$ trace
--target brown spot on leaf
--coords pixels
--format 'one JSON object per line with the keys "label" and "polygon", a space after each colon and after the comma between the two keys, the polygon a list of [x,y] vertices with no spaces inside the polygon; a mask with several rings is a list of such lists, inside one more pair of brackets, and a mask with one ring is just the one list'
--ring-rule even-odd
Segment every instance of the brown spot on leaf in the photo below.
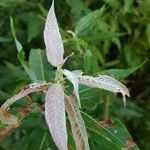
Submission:
{"label": "brown spot on leaf", "polygon": [[129,150],[135,147],[136,145],[136,143],[131,139],[129,140],[127,140],[126,143],[126,147],[124,148],[121,149],[123,150]]}
{"label": "brown spot on leaf", "polygon": [[26,85],[22,87],[21,90],[22,91],[24,91],[30,88],[29,85]]}
{"label": "brown spot on leaf", "polygon": [[100,124],[101,125],[105,127],[114,127],[112,120],[108,119],[104,119],[104,120],[99,122]]}
{"label": "brown spot on leaf", "polygon": [[11,114],[10,114],[5,110],[0,109],[0,116],[2,116],[6,118],[12,117],[11,116]]}
{"label": "brown spot on leaf", "polygon": [[32,109],[31,107],[29,108],[27,108],[19,110],[19,114],[23,117],[25,117],[31,113]]}

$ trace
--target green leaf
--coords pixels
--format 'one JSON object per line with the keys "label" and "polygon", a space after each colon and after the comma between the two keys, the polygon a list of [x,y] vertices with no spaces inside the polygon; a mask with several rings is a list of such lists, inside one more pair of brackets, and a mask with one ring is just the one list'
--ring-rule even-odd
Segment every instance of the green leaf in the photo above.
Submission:
{"label": "green leaf", "polygon": [[0,43],[9,42],[12,40],[4,37],[0,37]]}
{"label": "green leaf", "polygon": [[46,53],[44,50],[38,49],[31,49],[30,55],[29,58],[29,64],[31,69],[35,74],[38,80],[45,80],[43,81],[48,80],[49,82],[49,80],[54,78],[54,71],[53,73],[52,68],[49,64],[47,60]]}
{"label": "green leaf", "polygon": [[146,11],[149,12],[150,12],[150,1],[149,0],[145,0],[142,4],[141,2],[140,8],[143,12],[143,9],[146,13]]}
{"label": "green leaf", "polygon": [[112,9],[117,9],[121,8],[121,4],[120,0],[103,0],[110,5],[112,7],[114,8]]}
{"label": "green leaf", "polygon": [[112,69],[106,70],[101,72],[101,74],[106,74],[111,76],[115,78],[116,79],[121,80],[119,79],[124,79],[125,77],[129,77],[128,76],[136,71],[144,65],[145,61],[142,63],[142,64],[136,67],[132,67],[127,69]]}
{"label": "green leaf", "polygon": [[78,35],[82,35],[83,33],[81,32],[85,32],[88,31],[92,29],[96,23],[96,21],[98,18],[99,17],[104,13],[105,9],[105,7],[103,7],[99,10],[98,10],[88,13],[87,15],[80,19],[75,28],[75,33]]}
{"label": "green leaf", "polygon": [[[127,129],[118,119],[113,119],[112,118],[111,123],[105,125],[105,126],[93,119],[88,115],[82,112],[82,115],[86,124],[86,127],[91,131],[102,137],[112,144],[113,144],[120,149],[127,148],[128,145],[127,144],[128,141],[132,141],[132,138]],[[139,149],[135,143],[134,146],[134,150],[139,150]]]}
{"label": "green leaf", "polygon": [[96,89],[90,88],[86,86],[80,85],[80,91],[79,91],[81,102],[82,109],[86,109],[85,108],[89,110],[94,110],[97,106],[99,104],[103,102],[103,101],[100,97],[101,92],[100,94],[99,89]]}
{"label": "green leaf", "polygon": [[41,33],[43,25],[42,22],[42,20],[40,20],[37,13],[29,13],[29,15],[27,27],[28,38],[28,42],[31,42],[31,40]]}
{"label": "green leaf", "polygon": [[29,64],[31,68],[35,73],[39,81],[40,80],[45,80],[44,67],[43,60],[42,56],[43,58],[42,54],[43,56],[43,51],[39,49],[34,50],[36,49],[31,49],[29,60]]}
{"label": "green leaf", "polygon": [[106,32],[94,31],[96,32],[92,31],[88,33],[87,32],[84,36],[83,34],[82,37],[83,39],[87,39],[89,41],[98,42],[108,40],[112,40],[114,38],[120,37],[126,35],[126,33],[116,32]]}
{"label": "green leaf", "polygon": [[17,39],[14,25],[13,19],[14,18],[10,17],[10,23],[11,31],[15,41],[16,46],[18,53],[18,61],[19,59],[20,63],[24,63],[23,62],[25,58],[25,54],[23,50],[23,48],[21,44]]}
{"label": "green leaf", "polygon": [[130,12],[133,5],[133,0],[124,0],[124,11],[126,12]]}
{"label": "green leaf", "polygon": [[71,7],[71,11],[75,16],[74,22],[78,21],[81,17],[82,16],[84,16],[82,15],[89,11],[87,7],[85,5],[83,1],[84,0],[66,0],[67,4]]}
{"label": "green leaf", "polygon": [[5,7],[9,7],[16,6],[16,5],[24,3],[24,0],[1,0],[0,2],[0,6]]}
{"label": "green leaf", "polygon": [[109,141],[109,139],[102,138],[104,137],[102,136],[101,136],[91,131],[89,131],[89,134],[90,138],[89,139],[91,150],[97,150],[97,148],[104,150],[120,150],[120,148],[119,148],[114,144]]}
{"label": "green leaf", "polygon": [[23,48],[21,44],[18,40],[16,36],[16,34],[14,24],[13,19],[14,18],[10,17],[10,23],[11,31],[13,35],[15,42],[18,53],[18,59],[22,65],[26,72],[29,76],[32,81],[37,81],[37,79],[33,71],[30,69],[25,61],[25,54],[23,50]]}
{"label": "green leaf", "polygon": [[19,62],[23,64],[25,59],[25,54],[23,50],[19,50],[21,51],[18,51],[17,58],[18,56],[18,60],[21,61]]}
{"label": "green leaf", "polygon": [[38,80],[35,74],[26,64],[22,64],[23,67],[27,74],[28,74],[30,78],[33,82],[38,81]]}
{"label": "green leaf", "polygon": [[126,28],[124,29],[126,30],[128,34],[131,34],[132,31],[130,25],[128,21],[123,18],[119,18],[119,20],[120,24],[124,27],[122,28]]}
{"label": "green leaf", "polygon": [[40,10],[40,11],[45,18],[46,18],[48,11],[42,6],[43,5],[39,3],[38,5]]}
{"label": "green leaf", "polygon": [[[147,44],[146,41],[143,41],[139,38],[141,37],[136,37],[139,39],[134,39],[136,40],[132,43],[133,42],[129,43],[126,43],[124,49],[124,54],[126,61],[127,62],[129,66],[134,67],[135,67],[141,64],[144,60],[148,59],[148,55],[145,54],[148,53],[144,50],[149,48],[145,45]],[[138,34],[140,33],[138,33],[137,32],[137,36],[141,36],[139,35]]]}
{"label": "green leaf", "polygon": [[84,7],[84,2],[83,4],[82,0],[66,0],[67,2],[70,6],[71,7],[73,8],[71,9],[78,9],[73,11],[78,12],[80,10],[81,11]]}
{"label": "green leaf", "polygon": [[14,24],[13,19],[14,18],[10,17],[10,23],[11,31],[13,35],[15,42],[18,52],[22,51],[23,48],[22,47],[21,43],[17,40],[16,35]]}
{"label": "green leaf", "polygon": [[[18,150],[22,149],[23,150],[47,150],[49,148],[56,149],[50,136],[49,132],[44,123],[42,123],[41,117],[40,119],[40,120],[34,115],[35,116],[31,115],[30,116],[28,119],[24,119],[23,124],[23,126],[21,126],[21,130],[24,130],[25,132],[24,134],[20,136],[19,140],[14,144],[13,145],[13,149]],[[41,116],[41,113],[37,115],[39,115]],[[35,124],[32,123],[34,122]]]}
{"label": "green leaf", "polygon": [[132,119],[133,118],[141,118],[143,116],[143,112],[142,108],[139,107],[141,106],[137,106],[134,101],[132,102],[131,103],[132,99],[131,98],[131,101],[128,101],[127,106],[127,107],[122,108],[122,105],[120,101],[116,101],[118,102],[114,104],[116,105],[112,105],[111,111],[110,111],[111,113],[109,114],[116,114],[114,115],[120,118]]}
{"label": "green leaf", "polygon": [[28,138],[28,144],[27,149],[29,150],[33,150],[37,149],[38,150],[39,149],[41,144],[43,141],[42,142],[44,135],[45,137],[45,131],[41,126],[37,126],[34,130],[30,135]]}

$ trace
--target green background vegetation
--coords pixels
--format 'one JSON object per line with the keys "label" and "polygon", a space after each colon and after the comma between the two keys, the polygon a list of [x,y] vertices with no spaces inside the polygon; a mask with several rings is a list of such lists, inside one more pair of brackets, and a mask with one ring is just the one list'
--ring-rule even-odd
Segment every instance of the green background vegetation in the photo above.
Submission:
{"label": "green background vegetation", "polygon": [[[82,110],[99,122],[110,118],[121,128],[120,122],[113,118],[118,118],[125,124],[133,138],[134,142],[143,150],[150,150],[150,103],[149,99],[150,87],[150,66],[149,62],[150,50],[150,0],[55,0],[56,13],[65,47],[65,57],[75,51],[75,55],[68,59],[64,67],[71,70],[78,69],[82,69],[85,74],[94,76],[102,74],[108,74],[126,84],[130,91],[131,96],[128,100],[126,109],[124,108],[120,95],[116,95],[102,90],[92,89],[81,86],[80,91]],[[22,86],[31,82],[37,79],[42,80],[50,81],[54,79],[54,68],[47,63],[45,53],[45,47],[43,37],[43,32],[45,20],[47,12],[51,5],[51,0],[0,0],[0,104],[3,104],[6,99],[17,93]],[[15,150],[26,149],[30,150],[35,149],[43,150],[49,148],[56,149],[50,137],[44,118],[43,113],[34,106],[33,112],[23,119],[21,125],[0,143],[0,149],[8,150],[10,149]],[[107,140],[92,131],[88,130],[90,145],[92,150],[99,150],[99,148],[106,150],[112,149],[116,150],[115,146],[110,144]],[[12,16],[17,38],[23,46],[18,48],[19,53],[17,51],[12,32],[14,33],[10,26],[10,16]],[[24,100],[13,105],[11,112],[15,114],[27,105]],[[38,104],[41,106],[44,102],[44,97],[39,94],[32,95],[33,104]],[[129,136],[123,129],[120,136],[122,139]],[[69,141],[70,145],[74,145],[72,139],[71,132],[69,132]],[[83,115],[87,126],[89,125],[86,115]],[[93,130],[99,132],[93,125]],[[73,87],[68,83],[70,90]],[[24,72],[22,65],[26,68]],[[109,122],[107,126],[110,128]],[[4,128],[1,124],[0,128]],[[17,59],[17,54],[19,59]],[[27,67],[29,65],[30,69]]]}

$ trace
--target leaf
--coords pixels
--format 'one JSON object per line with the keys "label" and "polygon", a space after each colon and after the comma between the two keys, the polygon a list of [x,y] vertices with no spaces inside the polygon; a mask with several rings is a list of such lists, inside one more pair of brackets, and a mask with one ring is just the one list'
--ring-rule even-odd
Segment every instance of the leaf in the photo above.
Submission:
{"label": "leaf", "polygon": [[11,7],[21,4],[19,5],[24,5],[22,4],[26,1],[22,0],[1,0],[0,2],[0,6],[5,7],[10,7],[13,8]]}
{"label": "leaf", "polygon": [[[23,128],[26,132],[26,134],[23,134],[21,138],[17,141],[13,147],[13,149],[18,150],[35,150],[47,150],[50,146],[52,150],[57,149],[56,148],[52,142],[52,139],[50,142],[49,134],[46,129],[46,125],[43,121],[43,123],[40,122],[43,120],[43,115],[40,113],[31,113],[30,116],[22,120],[22,126],[20,126],[21,131]],[[34,121],[34,125],[33,123]]]}
{"label": "leaf", "polygon": [[53,84],[50,86],[46,95],[45,110],[45,115],[46,121],[48,125],[50,131],[53,139],[59,150],[67,150],[67,135],[66,122],[65,111],[64,96],[64,92],[63,87],[59,84],[55,83],[57,84]]}
{"label": "leaf", "polygon": [[35,74],[38,80],[44,80],[49,81],[53,80],[54,76],[54,71],[52,70],[52,66],[50,66],[48,61],[46,57],[46,52],[40,49],[31,49],[30,55],[29,58],[29,63],[30,67]]}
{"label": "leaf", "polygon": [[97,20],[99,16],[103,15],[103,14],[105,11],[105,7],[102,7],[102,8],[93,12],[88,13],[87,15],[81,18],[77,24],[75,29],[75,33],[78,35],[82,35],[85,31],[88,31],[92,29],[97,22],[95,21]]}
{"label": "leaf", "polygon": [[97,31],[93,32],[95,31],[91,31],[88,33],[86,33],[82,35],[82,38],[87,40],[90,41],[95,42],[93,43],[107,40],[112,40],[114,38],[121,37],[127,34],[124,32],[111,32],[105,31],[99,32],[101,31]]}
{"label": "leaf", "polygon": [[35,74],[38,80],[44,80],[49,81],[53,80],[54,76],[54,72],[52,68],[52,66],[50,66],[46,56],[46,52],[44,50],[38,49],[31,49],[29,59],[29,63],[30,67]]}
{"label": "leaf", "polygon": [[96,133],[89,130],[88,134],[89,133],[90,140],[89,138],[90,144],[90,146],[92,150],[97,150],[97,148],[104,150],[121,150],[118,146],[111,142],[110,141],[109,139],[105,138],[99,134]]}
{"label": "leaf", "polygon": [[40,80],[44,80],[45,82],[45,77],[44,68],[42,50],[38,49],[36,50],[32,49],[30,53],[29,62],[31,68],[35,73],[39,81]]}
{"label": "leaf", "polygon": [[23,48],[21,44],[18,40],[16,36],[16,34],[14,26],[13,18],[11,17],[10,16],[10,21],[11,31],[13,35],[13,37],[15,41],[16,46],[18,53],[17,58],[18,56],[18,59],[22,65],[24,69],[29,76],[32,81],[37,81],[37,79],[33,71],[28,67],[26,62],[25,61],[25,54],[23,50]]}
{"label": "leaf", "polygon": [[39,3],[38,6],[41,13],[45,18],[47,15],[47,11],[43,6],[43,5]]}
{"label": "leaf", "polygon": [[105,74],[110,75],[114,77],[119,80],[124,78],[128,76],[136,71],[144,65],[146,61],[143,62],[143,63],[136,67],[132,67],[127,69],[112,69],[106,70],[101,72],[101,74]]}
{"label": "leaf", "polygon": [[[26,150],[28,149],[31,150],[36,150],[34,149],[40,150],[40,145],[42,141],[42,139],[45,134],[44,132],[45,132],[43,127],[39,125],[40,126],[38,126],[32,131],[31,132],[28,136],[28,141],[27,139],[25,143],[26,145]],[[37,137],[39,138],[36,138]]]}
{"label": "leaf", "polygon": [[112,7],[113,7],[114,10],[117,9],[121,8],[121,2],[118,0],[108,0],[110,1],[105,0],[104,1],[110,5]]}
{"label": "leaf", "polygon": [[137,40],[136,41],[131,44],[132,43],[126,43],[125,47],[124,48],[125,53],[124,54],[126,61],[128,65],[128,66],[135,67],[141,65],[139,64],[143,64],[141,63],[147,60],[145,59],[148,59],[147,55],[145,55],[145,51],[142,49],[144,48],[146,49],[147,48],[144,42],[146,41]]}
{"label": "leaf", "polygon": [[[126,147],[127,145],[127,141],[132,140],[132,138],[126,127],[119,121],[121,120],[115,119],[109,120],[112,122],[108,124],[104,126],[104,125],[98,122],[92,118],[88,115],[82,112],[82,115],[84,119],[86,126],[89,130],[104,138],[109,142],[116,145],[119,149],[122,149]],[[134,150],[139,150],[139,149],[135,143],[134,148]],[[92,140],[91,138],[90,140]]]}
{"label": "leaf", "polygon": [[19,91],[21,92],[17,94],[8,99],[1,107],[2,110],[5,110],[9,107],[15,102],[18,100],[19,100],[31,93],[32,93],[44,90],[47,86],[46,82],[42,81],[38,81],[40,82],[30,84],[23,87],[21,91]]}
{"label": "leaf", "polygon": [[[75,73],[70,71],[66,69],[65,70],[64,68],[63,73],[73,85],[74,87],[74,91],[78,101],[80,107],[81,107],[79,93],[79,85],[77,77]],[[77,74],[78,74],[78,73],[77,72]]]}
{"label": "leaf", "polygon": [[81,75],[82,73],[78,70],[72,71],[72,72],[68,70],[64,69],[63,72],[72,83],[73,83],[74,87],[74,89],[77,96],[78,92],[78,85],[79,83],[87,86],[96,88],[100,88],[116,93],[121,93],[123,97],[123,101],[125,106],[126,104],[126,97],[124,96],[128,95],[126,96],[130,97],[129,91],[128,90],[123,84],[111,77],[106,75],[102,75],[98,77],[87,76],[83,76]]}
{"label": "leaf", "polygon": [[84,14],[89,11],[87,7],[86,6],[83,1],[79,0],[66,0],[67,4],[71,7],[71,11],[73,15],[71,16],[75,15],[74,19],[74,23],[75,22],[79,20],[80,17],[81,19],[82,14]]}
{"label": "leaf", "polygon": [[32,11],[30,14],[29,12],[27,27],[28,41],[29,42],[31,42],[31,40],[40,34],[42,30],[43,25],[41,20],[40,20],[38,15],[37,12],[33,13]]}
{"label": "leaf", "polygon": [[23,48],[21,44],[17,39],[14,25],[13,19],[14,18],[10,17],[10,23],[11,31],[13,35],[15,42],[18,53],[21,53],[20,57],[18,57],[19,61],[22,62],[23,62],[23,61],[25,57],[24,55],[25,55],[23,51]]}
{"label": "leaf", "polygon": [[72,96],[70,97],[66,97],[65,102],[66,110],[68,114],[71,125],[73,136],[75,141],[76,147],[77,150],[89,150],[90,148],[88,142],[88,137],[86,131],[85,124],[80,112],[79,107],[77,102],[76,104],[76,99]]}
{"label": "leaf", "polygon": [[21,65],[23,66],[23,67],[25,71],[33,82],[38,81],[38,80],[34,72],[28,67],[26,63]]}
{"label": "leaf", "polygon": [[64,49],[63,44],[59,30],[57,21],[54,10],[54,0],[53,0],[52,5],[48,13],[45,26],[44,33],[44,40],[46,47],[48,61],[51,62],[49,63],[56,67],[57,66],[62,65],[64,62],[63,57],[64,53]]}
{"label": "leaf", "polygon": [[1,37],[0,38],[0,43],[9,42],[11,41],[9,38]]}
{"label": "leaf", "polygon": [[133,4],[133,0],[124,0],[124,11],[125,13],[129,12],[130,13],[133,8],[132,9]]}
{"label": "leaf", "polygon": [[81,85],[80,88],[80,92],[79,90],[80,96],[82,107],[83,110],[95,110],[99,104],[103,103],[104,101],[102,97],[103,96],[102,92],[99,92],[99,89],[91,88],[84,85]]}
{"label": "leaf", "polygon": [[123,85],[123,84],[111,77],[106,75],[102,75],[98,77],[86,76],[80,76],[82,75],[78,76],[79,82],[81,84],[87,85],[87,86],[96,88],[100,88],[116,93],[121,93],[123,97],[124,106],[125,104],[126,106],[126,96],[125,98],[126,94],[129,98],[130,96],[128,89]]}

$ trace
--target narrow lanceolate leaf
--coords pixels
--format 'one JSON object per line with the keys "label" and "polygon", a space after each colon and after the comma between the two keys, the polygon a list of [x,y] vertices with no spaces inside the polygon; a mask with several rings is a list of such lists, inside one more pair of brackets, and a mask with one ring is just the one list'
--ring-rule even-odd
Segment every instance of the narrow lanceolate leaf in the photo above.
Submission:
{"label": "narrow lanceolate leaf", "polygon": [[70,122],[73,135],[75,141],[76,147],[77,150],[89,150],[90,148],[88,142],[88,138],[86,130],[84,121],[81,115],[78,104],[76,100],[73,96],[69,97],[66,97],[65,101],[66,111],[67,111]]}
{"label": "narrow lanceolate leaf", "polygon": [[57,21],[55,14],[54,7],[54,0],[53,0],[52,5],[48,13],[45,26],[44,33],[44,40],[46,47],[47,54],[48,60],[49,61],[51,65],[55,66],[55,67],[63,64],[64,60],[63,61],[64,49],[63,44],[59,30],[58,24]]}
{"label": "narrow lanceolate leaf", "polygon": [[130,97],[129,90],[121,83],[115,79],[107,75],[102,75],[98,77],[86,76],[82,76],[82,73],[81,72],[77,70],[78,71],[74,70],[76,71],[71,71],[64,69],[63,72],[66,77],[67,75],[67,78],[71,81],[74,86],[74,90],[77,98],[80,103],[79,99],[78,88],[78,84],[81,84],[89,86],[89,87],[98,88],[104,89],[115,93],[121,93],[123,97],[123,100],[125,106],[126,104],[126,96],[125,98],[126,94],[129,98]]}
{"label": "narrow lanceolate leaf", "polygon": [[116,93],[121,93],[123,97],[124,105],[126,105],[126,96],[125,98],[126,94],[129,98],[130,96],[128,89],[123,85],[123,84],[111,77],[106,75],[102,75],[98,77],[84,76],[79,75],[78,78],[80,84],[83,84],[91,87],[100,88]]}
{"label": "narrow lanceolate leaf", "polygon": [[[63,72],[63,73],[73,85],[74,87],[74,92],[76,96],[80,107],[81,107],[79,94],[78,90],[79,92],[79,86],[78,79],[76,73],[77,72],[72,71],[72,72],[68,70],[64,69]],[[79,74],[78,71],[77,74]]]}
{"label": "narrow lanceolate leaf", "polygon": [[12,105],[12,104],[26,96],[32,93],[44,90],[47,86],[46,82],[44,81],[38,81],[40,82],[30,84],[23,87],[19,93],[13,96],[6,101],[1,107],[2,110],[5,110]]}
{"label": "narrow lanceolate leaf", "polygon": [[59,84],[54,84],[50,86],[46,95],[45,110],[45,115],[46,121],[48,125],[50,131],[53,139],[59,150],[67,150],[67,135],[66,122],[65,111],[64,96],[64,92],[63,87]]}

